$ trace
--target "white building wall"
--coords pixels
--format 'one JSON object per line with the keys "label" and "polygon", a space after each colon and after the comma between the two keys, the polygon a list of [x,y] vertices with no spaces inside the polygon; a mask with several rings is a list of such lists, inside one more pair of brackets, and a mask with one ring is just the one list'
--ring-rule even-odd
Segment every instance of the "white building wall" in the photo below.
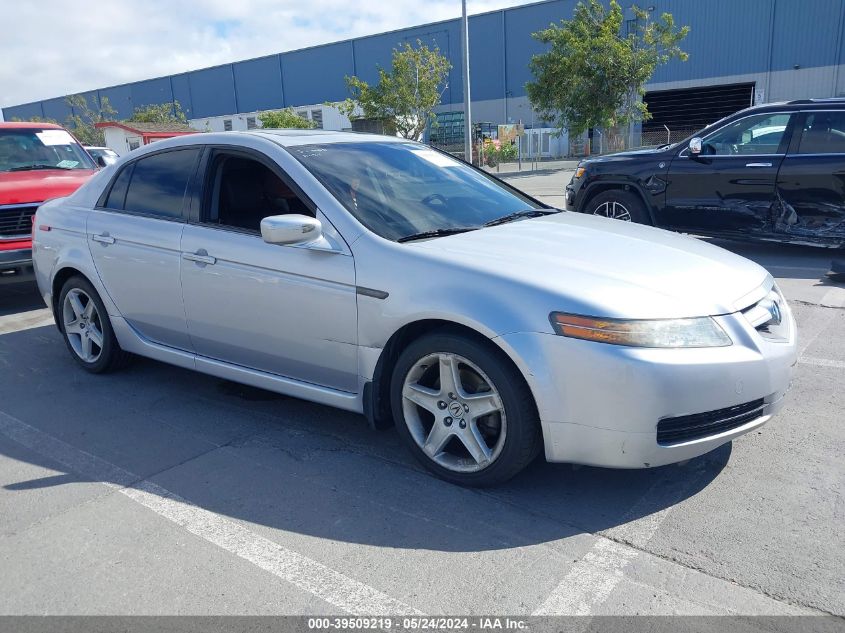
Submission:
{"label": "white building wall", "polygon": [[108,127],[104,129],[104,137],[106,146],[116,152],[119,156],[123,156],[133,148],[142,144],[142,137],[121,128],[113,127]]}
{"label": "white building wall", "polygon": [[[187,122],[191,127],[202,132],[218,132],[227,131],[227,121],[232,131],[244,131],[253,127],[258,128],[263,127],[258,117],[261,111],[255,112],[191,119]],[[351,129],[351,123],[348,117],[344,116],[336,107],[322,104],[291,108],[298,114],[309,120],[318,122],[317,128],[327,130],[346,130]]]}

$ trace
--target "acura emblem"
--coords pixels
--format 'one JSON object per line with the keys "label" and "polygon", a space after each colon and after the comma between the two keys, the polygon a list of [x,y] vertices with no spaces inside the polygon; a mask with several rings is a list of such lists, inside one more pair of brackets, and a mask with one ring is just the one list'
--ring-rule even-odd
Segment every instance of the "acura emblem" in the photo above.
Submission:
{"label": "acura emblem", "polygon": [[780,325],[782,321],[782,314],[779,303],[776,299],[768,299],[762,302],[762,306],[766,309],[770,316],[770,319],[765,323],[767,324]]}
{"label": "acura emblem", "polygon": [[782,321],[782,315],[781,310],[777,301],[772,299],[768,308],[771,316],[771,320],[770,322],[776,325],[780,325]]}

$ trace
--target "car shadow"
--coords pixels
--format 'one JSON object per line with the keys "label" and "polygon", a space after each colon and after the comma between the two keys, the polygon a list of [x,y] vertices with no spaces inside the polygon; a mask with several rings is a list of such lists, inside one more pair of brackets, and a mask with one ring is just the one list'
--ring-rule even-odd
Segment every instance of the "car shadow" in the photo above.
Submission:
{"label": "car shadow", "polygon": [[684,464],[646,470],[616,470],[545,463],[541,458],[507,484],[484,490],[464,489],[433,478],[414,461],[394,431],[371,431],[362,416],[232,383],[141,358],[124,371],[100,376],[89,375],[73,363],[55,327],[41,327],[0,336],[0,362],[6,367],[0,391],[0,455],[37,467],[32,476],[0,483],[3,495],[48,495],[57,504],[64,495],[49,492],[94,481],[124,484],[109,476],[110,466],[92,474],[74,466],[100,460],[132,474],[137,481],[150,481],[201,508],[251,524],[326,539],[401,549],[425,549],[441,551],[478,551],[514,548],[607,530],[672,507],[707,487],[730,461],[731,444]]}
{"label": "car shadow", "polygon": [[34,281],[16,283],[0,284],[0,317],[37,309],[44,308],[45,304]]}
{"label": "car shadow", "polygon": [[788,277],[792,279],[817,279],[825,283],[832,282],[826,276],[831,266],[832,261],[845,259],[845,249],[834,249],[800,245],[763,242],[747,242],[713,238],[702,238],[710,243],[752,260],[764,267],[777,276]]}

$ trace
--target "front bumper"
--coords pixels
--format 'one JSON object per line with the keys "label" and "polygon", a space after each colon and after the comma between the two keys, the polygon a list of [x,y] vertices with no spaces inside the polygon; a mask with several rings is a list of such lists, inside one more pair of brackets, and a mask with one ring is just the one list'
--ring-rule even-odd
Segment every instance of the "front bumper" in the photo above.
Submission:
{"label": "front bumper", "polygon": [[34,280],[34,273],[32,261],[32,253],[31,249],[19,249],[17,250],[0,251],[0,285],[27,282]]}
{"label": "front bumper", "polygon": [[[647,349],[611,345],[567,338],[553,334],[519,333],[502,336],[501,343],[524,363],[523,371],[534,394],[540,414],[547,460],[620,468],[638,468],[659,466],[699,456],[766,423],[782,407],[797,357],[796,329],[791,312],[787,312],[789,340],[775,342],[764,339],[739,313],[715,318],[735,343],[729,347],[690,349]],[[659,420],[707,413],[760,399],[765,403],[760,415],[728,430],[672,444],[659,444],[656,436]]]}
{"label": "front bumper", "polygon": [[571,183],[565,187],[565,209],[568,211],[576,211],[576,206],[575,202],[576,194],[575,189]]}

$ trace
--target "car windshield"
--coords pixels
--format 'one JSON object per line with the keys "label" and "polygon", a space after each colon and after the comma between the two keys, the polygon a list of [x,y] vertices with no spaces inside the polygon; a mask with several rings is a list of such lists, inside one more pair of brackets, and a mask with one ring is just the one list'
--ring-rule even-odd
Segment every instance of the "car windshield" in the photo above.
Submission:
{"label": "car windshield", "polygon": [[83,169],[88,170],[96,168],[90,157],[66,130],[58,129],[48,129],[29,128],[25,129],[0,129],[0,172],[26,171],[44,169],[59,169],[64,170]]}
{"label": "car windshield", "polygon": [[351,142],[295,146],[287,148],[358,220],[373,232],[388,239],[403,241],[417,237],[435,237],[478,228],[507,216],[530,217],[532,211],[542,213],[545,208],[537,202],[478,170],[445,154],[415,143],[391,142]]}

